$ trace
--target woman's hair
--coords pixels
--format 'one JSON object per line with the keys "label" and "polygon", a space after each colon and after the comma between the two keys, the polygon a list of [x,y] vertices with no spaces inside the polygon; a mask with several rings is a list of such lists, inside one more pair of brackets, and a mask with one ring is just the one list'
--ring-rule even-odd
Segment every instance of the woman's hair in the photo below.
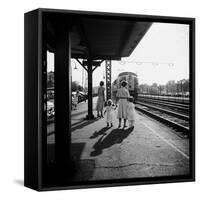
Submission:
{"label": "woman's hair", "polygon": [[124,79],[121,83],[121,84],[124,88],[127,84],[127,81],[124,81]]}
{"label": "woman's hair", "polygon": [[111,106],[112,104],[112,100],[110,98],[107,102],[107,106]]}
{"label": "woman's hair", "polygon": [[104,84],[104,82],[102,81],[100,81],[100,86],[103,86]]}

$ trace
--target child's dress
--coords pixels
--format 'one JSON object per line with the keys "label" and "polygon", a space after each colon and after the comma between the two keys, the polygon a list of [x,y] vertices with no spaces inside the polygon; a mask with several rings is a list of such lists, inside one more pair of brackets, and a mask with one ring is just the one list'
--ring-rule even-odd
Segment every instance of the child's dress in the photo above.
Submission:
{"label": "child's dress", "polygon": [[106,115],[107,115],[106,119],[107,123],[112,123],[113,121],[113,109],[115,109],[111,106],[113,105],[109,106],[106,106]]}
{"label": "child's dress", "polygon": [[135,120],[135,106],[132,102],[128,102],[127,107],[127,117],[129,122],[129,126],[131,127],[134,126]]}

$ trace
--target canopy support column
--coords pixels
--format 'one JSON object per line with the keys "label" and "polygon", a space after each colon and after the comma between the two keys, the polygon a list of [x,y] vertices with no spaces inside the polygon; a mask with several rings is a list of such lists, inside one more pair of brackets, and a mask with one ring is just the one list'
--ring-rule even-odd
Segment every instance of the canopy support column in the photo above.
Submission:
{"label": "canopy support column", "polygon": [[87,114],[86,119],[94,119],[93,110],[93,90],[92,92],[93,84],[93,69],[92,62],[90,61],[88,61],[88,71],[87,69],[88,75],[88,116]]}
{"label": "canopy support column", "polygon": [[[83,61],[82,63],[78,60],[80,59],[76,59],[81,66],[87,71],[88,75],[88,113],[86,117],[86,119],[90,119],[88,120],[94,119],[93,110],[93,70],[94,72],[96,68],[99,67],[104,60],[99,61],[95,61],[88,59],[87,61]],[[86,67],[87,65],[87,69]]]}
{"label": "canopy support column", "polygon": [[68,23],[59,23],[56,28],[56,37],[55,60],[55,152],[56,164],[59,168],[63,168],[70,163],[70,157],[71,135],[71,68],[70,64],[71,56],[71,44],[70,31],[69,26],[65,25]]}

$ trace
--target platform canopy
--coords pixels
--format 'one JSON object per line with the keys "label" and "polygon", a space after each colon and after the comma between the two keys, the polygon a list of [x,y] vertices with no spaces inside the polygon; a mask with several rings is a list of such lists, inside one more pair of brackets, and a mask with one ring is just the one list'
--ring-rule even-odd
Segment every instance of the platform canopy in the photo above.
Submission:
{"label": "platform canopy", "polygon": [[[119,60],[123,57],[127,57],[131,54],[138,44],[150,27],[152,23],[151,22],[147,22],[128,20],[108,18],[97,17],[83,16],[77,17],[77,14],[74,20],[72,16],[71,31],[71,57],[74,58],[84,59],[99,60]],[[48,50],[54,53],[54,35],[55,29],[50,21],[48,21],[47,32],[47,36]]]}

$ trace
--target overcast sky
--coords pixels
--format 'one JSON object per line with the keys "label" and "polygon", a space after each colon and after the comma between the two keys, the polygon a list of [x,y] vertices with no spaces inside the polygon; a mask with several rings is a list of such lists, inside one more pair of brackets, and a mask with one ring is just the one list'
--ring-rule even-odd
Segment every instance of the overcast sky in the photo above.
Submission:
{"label": "overcast sky", "polygon": [[[122,59],[122,62],[118,61],[112,61],[112,81],[116,78],[119,73],[125,71],[129,71],[137,73],[139,80],[139,84],[145,83],[150,84],[156,83],[159,84],[164,84],[171,79],[176,81],[184,78],[189,79],[189,26],[180,24],[158,23],[153,23],[153,24],[138,45],[133,52],[130,57]],[[76,61],[72,60],[72,80],[84,85],[85,79],[86,74],[80,65],[76,62],[77,69],[74,69]],[[94,86],[100,85],[98,84],[103,79],[105,72],[105,62],[103,62],[101,66],[94,71],[93,78],[93,82]],[[48,53],[48,71],[52,71],[54,63],[52,54]]]}

